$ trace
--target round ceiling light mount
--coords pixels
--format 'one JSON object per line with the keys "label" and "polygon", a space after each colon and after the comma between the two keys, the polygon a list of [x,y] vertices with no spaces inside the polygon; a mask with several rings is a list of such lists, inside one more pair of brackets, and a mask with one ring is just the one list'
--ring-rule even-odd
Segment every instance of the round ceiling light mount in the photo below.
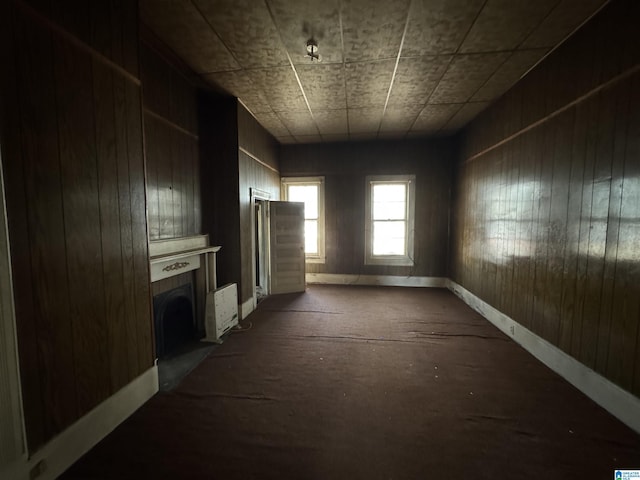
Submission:
{"label": "round ceiling light mount", "polygon": [[307,41],[306,48],[307,53],[306,56],[311,58],[312,63],[314,59],[318,61],[318,62],[321,61],[320,54],[319,56],[317,42],[312,38]]}

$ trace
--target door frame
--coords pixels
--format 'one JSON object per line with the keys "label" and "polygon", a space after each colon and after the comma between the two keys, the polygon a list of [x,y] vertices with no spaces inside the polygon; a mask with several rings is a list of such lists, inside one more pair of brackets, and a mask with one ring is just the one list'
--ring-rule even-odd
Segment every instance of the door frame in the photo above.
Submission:
{"label": "door frame", "polygon": [[[265,296],[269,294],[269,278],[270,274],[269,263],[269,247],[268,214],[268,203],[271,199],[271,193],[251,186],[250,191],[251,223],[252,265],[251,280],[252,278],[253,308],[255,309],[257,305],[256,270],[256,253],[260,254],[261,277],[265,281],[261,283]],[[255,206],[258,201],[262,204],[260,219],[256,218]],[[256,231],[256,220],[260,220],[262,226],[261,231]],[[256,235],[260,240],[260,245],[256,245]],[[255,249],[259,249],[257,253]]]}

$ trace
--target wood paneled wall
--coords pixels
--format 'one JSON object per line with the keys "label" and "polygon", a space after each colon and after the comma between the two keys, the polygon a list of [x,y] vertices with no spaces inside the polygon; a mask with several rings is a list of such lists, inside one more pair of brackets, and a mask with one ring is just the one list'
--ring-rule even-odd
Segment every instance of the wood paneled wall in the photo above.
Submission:
{"label": "wood paneled wall", "polygon": [[451,261],[454,280],[518,322],[625,389],[640,397],[640,48],[640,32],[636,24],[640,14],[640,4],[634,0],[615,0],[465,130],[460,161],[456,172]]}
{"label": "wood paneled wall", "polygon": [[253,297],[253,219],[250,192],[253,187],[270,193],[272,199],[279,200],[280,192],[280,175],[278,171],[277,144],[275,140],[255,119],[242,105],[238,103],[239,185],[240,225],[240,250],[241,274],[238,295],[242,303]]}
{"label": "wood paneled wall", "polygon": [[31,2],[33,6],[19,0],[10,0],[10,26],[3,33],[2,58],[8,60],[1,75],[3,101],[1,142],[6,191],[25,418],[30,452],[34,450],[153,365],[151,325],[140,84],[137,75],[137,2],[112,1],[78,2]]}
{"label": "wood paneled wall", "polygon": [[144,107],[149,234],[151,240],[189,236],[201,233],[201,212],[199,155],[197,120],[197,93],[195,88],[150,47],[143,44],[141,50],[141,72],[143,89]]}
{"label": "wood paneled wall", "polygon": [[239,196],[237,102],[236,98],[219,97],[209,93],[201,92],[198,104],[201,159],[201,190],[203,234],[209,234],[211,245],[219,245],[223,247],[217,255],[217,280],[219,285],[240,281],[240,259]]}
{"label": "wood paneled wall", "polygon": [[272,192],[275,199],[279,196],[279,180],[276,142],[241,104],[235,98],[214,96],[210,94],[202,94],[200,101],[200,132],[202,155],[202,179],[203,223],[204,233],[208,233],[213,244],[223,246],[218,255],[218,284],[237,283],[240,304],[253,296],[252,273],[252,230],[250,200],[250,188],[256,188]]}
{"label": "wood paneled wall", "polygon": [[[430,141],[418,140],[281,146],[280,170],[282,177],[299,176],[325,176],[325,236],[326,264],[306,263],[307,271],[322,273],[419,276],[447,276],[448,226],[450,200],[450,187],[453,156],[447,139]],[[364,265],[365,246],[365,176],[382,174],[416,174],[415,234],[414,247],[415,265],[411,267]]]}

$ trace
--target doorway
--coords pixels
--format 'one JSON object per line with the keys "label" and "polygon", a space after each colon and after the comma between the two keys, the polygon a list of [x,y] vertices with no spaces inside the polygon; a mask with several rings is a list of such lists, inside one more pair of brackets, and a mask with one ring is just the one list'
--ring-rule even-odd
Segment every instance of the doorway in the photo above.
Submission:
{"label": "doorway", "polygon": [[253,251],[252,257],[253,269],[252,267],[254,309],[260,301],[269,295],[269,245],[268,216],[267,218],[268,205],[271,195],[267,192],[258,189],[252,188],[250,192],[251,197],[252,219],[252,241]]}

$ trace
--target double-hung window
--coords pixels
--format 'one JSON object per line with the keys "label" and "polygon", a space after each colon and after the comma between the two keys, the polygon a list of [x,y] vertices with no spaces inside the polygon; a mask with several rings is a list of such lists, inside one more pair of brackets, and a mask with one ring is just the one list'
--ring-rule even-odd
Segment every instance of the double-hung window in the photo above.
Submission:
{"label": "double-hung window", "polygon": [[387,176],[367,176],[366,181],[366,196],[365,264],[392,265],[403,265],[410,266],[414,264],[413,255],[414,220],[415,202],[415,175],[389,175]]}
{"label": "double-hung window", "polygon": [[294,202],[303,202],[305,206],[305,253],[306,261],[312,263],[324,263],[325,259],[324,236],[324,177],[287,177],[281,179],[282,191],[282,196],[284,200]]}

